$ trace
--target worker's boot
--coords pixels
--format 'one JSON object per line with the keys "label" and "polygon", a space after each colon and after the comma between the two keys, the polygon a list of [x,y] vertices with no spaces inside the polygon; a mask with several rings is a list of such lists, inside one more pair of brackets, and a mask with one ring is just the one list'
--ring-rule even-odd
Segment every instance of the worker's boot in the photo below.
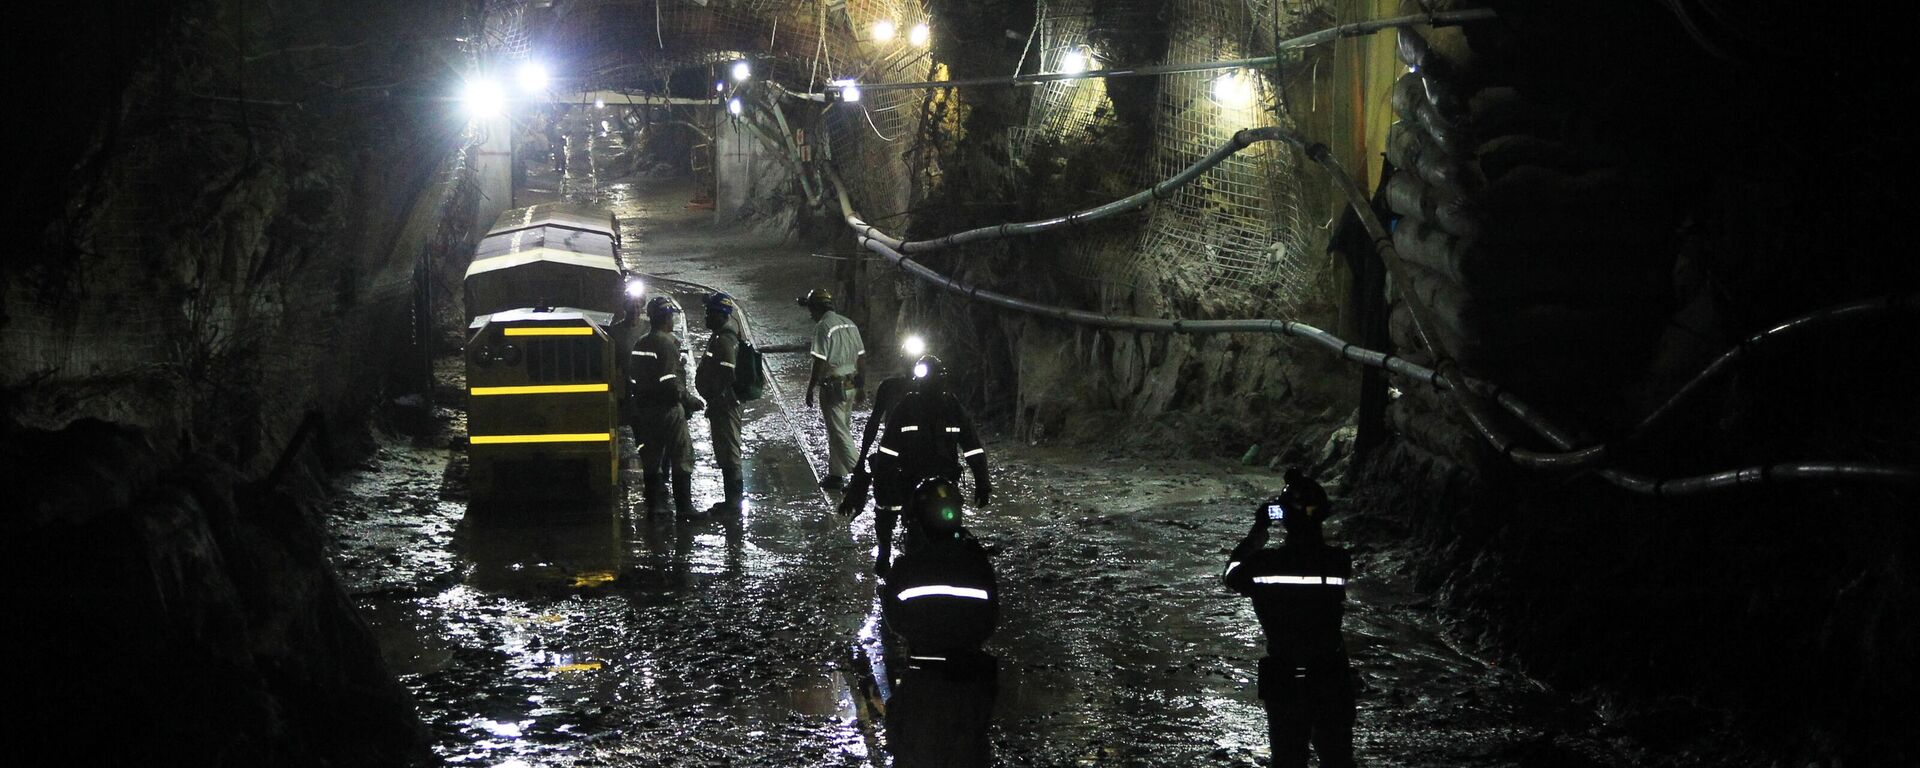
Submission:
{"label": "worker's boot", "polygon": [[693,505],[691,490],[691,478],[687,473],[674,472],[672,479],[672,487],[673,507],[676,514],[681,517],[693,517],[697,511]]}
{"label": "worker's boot", "polygon": [[643,495],[646,511],[649,516],[664,513],[668,508],[668,500],[666,495],[665,480],[659,472],[649,470],[644,472],[644,486]]}
{"label": "worker's boot", "polygon": [[737,515],[742,512],[743,492],[743,481],[741,469],[734,469],[722,468],[724,493],[726,497],[721,501],[717,502],[707,510],[709,514],[726,514]]}

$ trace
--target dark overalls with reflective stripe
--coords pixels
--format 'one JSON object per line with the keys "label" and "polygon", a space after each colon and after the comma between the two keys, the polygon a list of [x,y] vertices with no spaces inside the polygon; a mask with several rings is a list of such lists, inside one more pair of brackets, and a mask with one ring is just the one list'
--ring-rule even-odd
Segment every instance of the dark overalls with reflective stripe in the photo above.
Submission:
{"label": "dark overalls with reflective stripe", "polygon": [[698,364],[696,388],[708,404],[706,410],[712,433],[716,462],[722,469],[738,471],[742,465],[741,406],[734,392],[733,383],[736,376],[736,359],[740,338],[737,320],[730,318],[725,326],[709,336],[705,353]]}
{"label": "dark overalls with reflective stripe", "polygon": [[[925,479],[936,477],[959,482],[961,460],[965,461],[977,482],[986,476],[987,468],[984,448],[968,414],[955,396],[943,391],[910,391],[887,413],[882,440],[867,459],[879,499],[908,499],[915,485]],[[917,525],[908,526],[908,543],[918,542]]]}
{"label": "dark overalls with reflective stripe", "polygon": [[896,560],[885,583],[883,608],[889,628],[907,640],[912,656],[943,657],[977,651],[992,633],[997,622],[997,589],[992,564],[983,547],[970,534],[949,532]]}
{"label": "dark overalls with reflective stripe", "polygon": [[631,352],[629,365],[632,426],[649,482],[669,471],[690,477],[693,470],[693,455],[684,406],[686,400],[685,373],[677,339],[670,333],[654,331],[641,338]]}
{"label": "dark overalls with reflective stripe", "polygon": [[1310,742],[1324,768],[1354,766],[1351,741],[1355,712],[1354,683],[1341,632],[1346,583],[1353,572],[1350,552],[1323,543],[1299,544],[1292,541],[1278,548],[1263,549],[1264,534],[1244,540],[1231,556],[1225,578],[1227,586],[1251,598],[1268,642],[1268,656],[1260,661],[1258,688],[1266,707],[1275,768],[1304,768]]}
{"label": "dark overalls with reflective stripe", "polygon": [[[847,497],[853,500],[855,508],[864,503],[872,483],[872,475],[867,458],[892,409],[910,390],[911,380],[903,376],[894,376],[884,380],[876,387],[872,403],[873,409],[863,429],[863,437],[857,453],[852,476],[848,483]],[[888,562],[893,532],[907,499],[893,483],[884,483],[874,488],[875,516],[874,521],[876,538],[880,547],[879,561]]]}
{"label": "dark overalls with reflective stripe", "polygon": [[997,623],[998,596],[991,562],[983,548],[969,535],[948,533],[935,538],[896,561],[885,584],[883,607],[888,627],[907,641],[908,651],[904,661],[891,653],[889,665],[897,679],[885,711],[888,742],[897,766],[991,766],[992,750],[988,734],[997,693],[998,660],[980,650]]}

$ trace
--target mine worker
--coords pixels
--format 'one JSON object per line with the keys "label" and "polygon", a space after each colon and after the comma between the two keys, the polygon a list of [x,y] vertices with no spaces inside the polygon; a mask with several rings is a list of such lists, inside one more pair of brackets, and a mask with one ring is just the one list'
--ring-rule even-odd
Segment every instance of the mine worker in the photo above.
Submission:
{"label": "mine worker", "polygon": [[900,558],[883,588],[883,609],[888,629],[907,642],[907,657],[895,669],[899,670],[885,713],[888,744],[896,766],[986,766],[993,763],[989,731],[997,688],[998,660],[981,649],[997,623],[998,595],[992,564],[983,547],[961,525],[961,492],[951,481],[934,478],[913,491],[910,513],[922,519],[926,542]]}
{"label": "mine worker", "polygon": [[[954,396],[945,389],[946,369],[937,356],[928,354],[914,364],[912,388],[887,413],[880,441],[866,461],[872,484],[882,489],[878,496],[905,499],[918,481],[937,476],[957,483],[960,475],[960,460],[964,460],[973,475],[975,506],[985,507],[992,498],[985,453],[970,417]],[[848,488],[856,510],[865,503],[867,488],[860,478]],[[910,515],[905,537],[909,547],[920,537],[917,523]],[[887,570],[887,541],[877,554],[875,571],[882,574]]]}
{"label": "mine worker", "polygon": [[721,468],[725,498],[708,509],[709,513],[740,513],[744,499],[741,422],[741,405],[734,388],[738,347],[747,334],[735,300],[725,292],[716,292],[705,299],[705,325],[711,332],[696,371],[696,389],[706,402],[716,462]]}
{"label": "mine worker", "polygon": [[809,407],[814,406],[816,390],[828,437],[828,474],[820,483],[822,490],[841,490],[857,459],[850,426],[851,407],[863,401],[865,380],[865,348],[859,328],[849,319],[833,311],[833,298],[827,290],[815,289],[795,301],[806,308],[814,322],[810,349],[812,364],[805,400]]}
{"label": "mine worker", "polygon": [[[895,527],[905,505],[910,488],[901,488],[899,483],[884,483],[874,488],[867,459],[881,428],[894,407],[912,388],[914,380],[910,372],[886,378],[875,389],[870,416],[864,426],[862,440],[856,453],[853,475],[848,484],[849,491],[843,498],[838,508],[839,513],[850,518],[857,517],[865,505],[868,489],[872,487],[875,506],[875,533],[878,544],[875,571],[877,575],[886,575]],[[901,348],[916,358],[925,352],[925,342],[917,336],[908,336]]]}
{"label": "mine worker", "polygon": [[656,296],[646,304],[646,314],[651,326],[649,333],[642,337],[632,350],[629,368],[634,438],[639,443],[645,484],[644,495],[649,515],[660,513],[667,508],[665,489],[670,476],[673,508],[679,516],[690,516],[695,512],[691,501],[692,445],[687,426],[688,415],[703,409],[704,402],[686,389],[685,365],[675,332],[675,317],[682,310],[670,297]]}
{"label": "mine worker", "polygon": [[[1260,661],[1257,687],[1267,711],[1273,767],[1302,768],[1307,764],[1309,742],[1325,768],[1353,767],[1352,732],[1355,719],[1355,691],[1341,628],[1347,583],[1353,571],[1350,551],[1326,543],[1321,526],[1331,511],[1328,496],[1322,487],[1295,468],[1288,471],[1282,493],[1258,507],[1249,533],[1233,551],[1223,577],[1228,587],[1252,599],[1268,643],[1268,655]],[[1288,532],[1282,547],[1264,549],[1272,523],[1280,522]]]}
{"label": "mine worker", "polygon": [[889,628],[906,639],[911,655],[940,657],[977,651],[991,635],[997,621],[998,597],[992,565],[982,545],[962,527],[962,493],[950,479],[932,478],[921,483],[913,490],[909,508],[922,532],[923,542],[894,563],[884,589],[884,609]]}
{"label": "mine worker", "polygon": [[969,416],[957,398],[946,389],[947,371],[940,358],[928,353],[915,362],[913,386],[888,413],[881,438],[868,462],[875,483],[894,482],[901,488],[911,488],[924,478],[939,477],[958,482],[961,460],[967,464],[974,481],[974,505],[985,508],[991,497],[985,450]]}

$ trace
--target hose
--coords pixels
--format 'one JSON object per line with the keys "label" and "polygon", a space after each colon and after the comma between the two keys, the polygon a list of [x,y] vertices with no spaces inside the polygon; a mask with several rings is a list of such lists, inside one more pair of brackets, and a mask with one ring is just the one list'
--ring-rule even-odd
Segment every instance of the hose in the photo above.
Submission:
{"label": "hose", "polygon": [[1187,184],[1236,153],[1256,143],[1290,139],[1286,131],[1276,127],[1243,129],[1204,157],[1170,178],[1132,195],[1092,208],[1053,218],[973,229],[930,240],[904,241],[893,237],[864,222],[847,206],[843,211],[848,223],[859,236],[873,238],[902,253],[924,253],[965,244],[1017,236],[1030,236],[1068,227],[1078,226],[1138,210]]}
{"label": "hose", "polygon": [[1801,335],[1837,322],[1888,313],[1920,311],[1920,295],[1912,293],[1854,301],[1830,307],[1790,319],[1748,337],[1718,357],[1616,442],[1623,444],[1637,441],[1661,426],[1685,403],[1706,389],[1706,385],[1750,355],[1761,345],[1776,339]]}

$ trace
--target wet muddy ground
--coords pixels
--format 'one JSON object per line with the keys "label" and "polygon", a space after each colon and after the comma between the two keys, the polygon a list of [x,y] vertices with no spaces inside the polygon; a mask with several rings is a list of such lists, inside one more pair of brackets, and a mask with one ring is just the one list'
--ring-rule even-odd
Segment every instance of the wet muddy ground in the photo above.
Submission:
{"label": "wet muddy ground", "polygon": [[[334,560],[436,737],[436,752],[460,765],[887,765],[884,655],[876,639],[871,517],[843,521],[815,485],[826,442],[816,413],[797,402],[807,374],[804,355],[770,355],[778,386],[747,410],[749,511],[736,519],[649,518],[637,505],[638,472],[629,472],[630,494],[612,509],[556,505],[483,516],[467,512],[457,359],[445,361],[429,429],[384,432],[377,456],[339,480],[332,514]],[[999,495],[969,525],[994,554],[1002,592],[1001,628],[986,649],[1001,660],[989,736],[1001,765],[1262,765],[1266,760],[1264,718],[1251,686],[1261,638],[1249,605],[1219,585],[1226,553],[1244,534],[1252,503],[1278,489],[1277,473],[1235,464],[1155,461],[1102,449],[1029,447],[1002,440],[988,443]],[[1428,597],[1411,592],[1390,542],[1345,542],[1360,551],[1347,624],[1351,653],[1363,680],[1356,747],[1365,764],[1379,766],[1560,766],[1640,764],[1639,748],[1583,707],[1455,647]],[[559,197],[613,208],[622,220],[631,266],[644,273],[726,289],[743,299],[761,343],[802,339],[809,321],[791,298],[826,276],[825,263],[804,247],[712,223],[713,213],[685,207],[693,191],[684,183],[600,177],[619,140],[575,127],[566,178],[534,169],[526,202]],[[718,472],[706,463],[694,487],[701,507],[719,497]],[[704,419],[694,419],[697,457],[711,462]],[[682,305],[698,306],[695,288],[674,284]],[[419,417],[423,405],[408,400],[393,407]]]}

